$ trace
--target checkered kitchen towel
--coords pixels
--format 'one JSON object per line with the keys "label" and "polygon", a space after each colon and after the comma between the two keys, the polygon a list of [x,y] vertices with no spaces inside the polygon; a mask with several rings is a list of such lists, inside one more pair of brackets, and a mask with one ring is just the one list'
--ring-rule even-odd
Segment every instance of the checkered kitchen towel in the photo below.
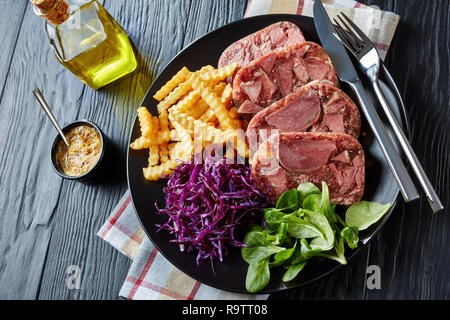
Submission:
{"label": "checkered kitchen towel", "polygon": [[[379,52],[381,59],[385,58],[399,21],[399,16],[391,12],[379,10],[376,6],[366,6],[358,2],[351,0],[321,0],[329,16],[334,17],[341,11],[345,13],[349,18],[357,24],[360,28],[372,41]],[[313,10],[314,0],[251,0],[244,16],[247,17],[265,14],[295,14],[313,17]]]}
{"label": "checkered kitchen towel", "polygon": [[213,288],[191,278],[176,268],[158,252],[151,242],[146,236],[136,216],[131,200],[130,193],[127,191],[112,212],[110,216],[98,232],[97,235],[109,243],[118,250],[133,260],[132,264],[119,295],[124,298],[142,300],[170,299],[193,300],[191,299],[222,300],[266,299],[268,295],[254,295],[233,293]]}
{"label": "checkered kitchen towel", "polygon": [[[97,235],[134,261],[132,264],[119,295],[128,299],[216,299],[220,300],[233,299],[266,299],[269,295],[252,295],[231,293],[210,287],[195,280],[186,275],[176,268],[159,253],[148,238],[140,225],[133,208],[129,192],[126,192],[103,226],[102,226]],[[375,43],[383,58],[390,44],[399,20],[398,16],[392,13],[369,8],[351,0],[323,0],[328,13],[332,15],[342,10],[361,27],[371,38]],[[244,17],[272,13],[288,13],[312,16],[313,0],[251,0]]]}

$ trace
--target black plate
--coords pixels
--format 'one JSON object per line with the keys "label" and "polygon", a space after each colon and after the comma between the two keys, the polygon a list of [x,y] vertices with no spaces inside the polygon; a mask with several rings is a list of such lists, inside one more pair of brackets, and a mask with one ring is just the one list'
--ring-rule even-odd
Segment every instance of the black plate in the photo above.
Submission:
{"label": "black plate", "polygon": [[[155,246],[173,265],[193,278],[213,287],[231,291],[246,293],[245,284],[245,279],[248,266],[241,258],[239,249],[233,247],[222,263],[216,262],[215,267],[216,275],[212,272],[210,262],[205,260],[199,267],[195,261],[195,254],[181,253],[177,245],[170,242],[172,236],[166,231],[157,232],[156,224],[162,224],[167,218],[156,213],[155,206],[155,201],[164,207],[164,195],[162,189],[166,182],[151,182],[144,179],[142,169],[147,166],[148,151],[136,151],[129,149],[127,159],[128,183],[134,207],[144,229]],[[198,70],[203,66],[209,64],[216,66],[219,58],[224,49],[237,40],[273,23],[284,20],[290,21],[298,25],[303,32],[307,40],[319,43],[312,18],[294,15],[265,15],[245,19],[231,23],[207,34],[194,42],[178,54],[166,67],[156,80],[148,92],[142,104],[148,108],[151,113],[157,116],[156,101],[152,98],[156,91],[185,65],[191,70]],[[364,196],[365,200],[395,204],[399,191],[379,148],[363,116],[362,119],[362,133],[359,139],[366,153],[366,188]],[[311,260],[296,279],[288,283],[282,283],[283,268],[271,269],[271,281],[262,293],[269,293],[300,286],[315,280],[335,270],[341,266],[336,262],[319,258]],[[400,110],[392,94],[387,87],[383,86],[385,92],[401,124],[407,129],[405,110]],[[392,211],[392,209],[378,224],[359,236],[364,246],[380,229]],[[140,135],[140,128],[136,117],[130,137],[130,143]],[[359,250],[347,250],[346,255],[349,261]],[[347,87],[342,88],[352,97],[354,96]]]}

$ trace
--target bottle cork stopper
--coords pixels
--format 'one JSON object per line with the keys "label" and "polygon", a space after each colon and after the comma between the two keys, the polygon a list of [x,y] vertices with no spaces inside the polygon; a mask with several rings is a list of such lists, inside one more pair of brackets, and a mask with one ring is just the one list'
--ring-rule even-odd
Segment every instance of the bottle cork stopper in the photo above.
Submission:
{"label": "bottle cork stopper", "polygon": [[41,10],[41,11],[46,12],[55,7],[57,0],[31,0],[31,3]]}
{"label": "bottle cork stopper", "polygon": [[47,19],[51,23],[57,25],[63,23],[69,17],[70,11],[69,5],[67,4],[66,0],[30,0],[34,6],[35,5],[42,13],[42,16]]}

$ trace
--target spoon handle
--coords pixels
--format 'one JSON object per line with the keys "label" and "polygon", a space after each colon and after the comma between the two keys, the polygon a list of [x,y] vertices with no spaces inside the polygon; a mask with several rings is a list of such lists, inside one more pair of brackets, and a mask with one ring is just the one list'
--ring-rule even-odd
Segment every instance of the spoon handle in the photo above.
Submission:
{"label": "spoon handle", "polygon": [[52,112],[38,87],[33,90],[33,93],[50,119],[52,123],[59,133],[68,148],[69,144],[62,130]]}

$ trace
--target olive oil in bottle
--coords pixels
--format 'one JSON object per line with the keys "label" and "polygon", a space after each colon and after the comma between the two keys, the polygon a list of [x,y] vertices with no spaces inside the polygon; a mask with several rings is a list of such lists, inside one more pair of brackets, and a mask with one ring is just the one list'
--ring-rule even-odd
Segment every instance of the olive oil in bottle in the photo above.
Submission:
{"label": "olive oil in bottle", "polygon": [[34,10],[36,14],[46,19],[45,28],[46,33],[58,61],[93,89],[98,89],[134,71],[138,67],[132,46],[126,33],[120,25],[109,14],[97,0],[29,0],[35,5]]}

